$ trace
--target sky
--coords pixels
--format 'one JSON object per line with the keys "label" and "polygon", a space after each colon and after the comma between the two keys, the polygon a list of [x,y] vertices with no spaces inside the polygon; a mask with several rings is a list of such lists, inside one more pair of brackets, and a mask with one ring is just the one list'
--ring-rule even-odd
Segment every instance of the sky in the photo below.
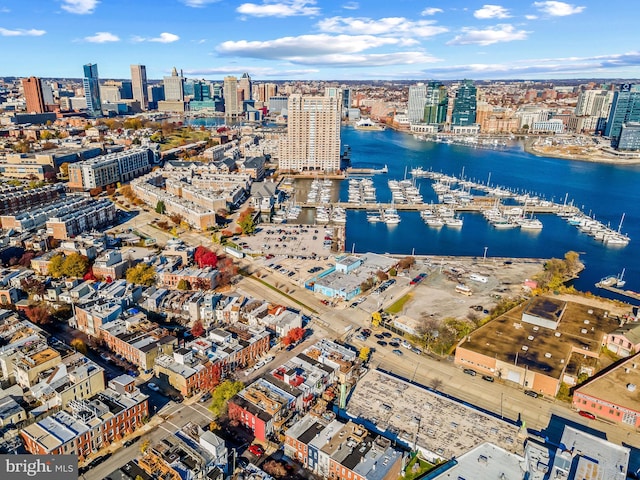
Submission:
{"label": "sky", "polygon": [[162,79],[175,66],[189,78],[219,79],[248,72],[254,80],[448,80],[468,78],[476,80],[509,79],[640,78],[640,38],[638,34],[639,0],[575,1],[488,0],[492,3],[467,0],[221,0],[0,0],[0,76],[82,77],[82,64],[97,63],[100,79],[130,78],[130,64],[145,64],[149,79]]}

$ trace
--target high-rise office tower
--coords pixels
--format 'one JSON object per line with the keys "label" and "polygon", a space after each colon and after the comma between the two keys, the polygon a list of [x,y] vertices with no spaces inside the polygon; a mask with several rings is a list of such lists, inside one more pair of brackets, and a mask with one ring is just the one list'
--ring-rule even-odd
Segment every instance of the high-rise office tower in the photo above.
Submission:
{"label": "high-rise office tower", "polygon": [[288,102],[288,128],[286,137],[281,140],[280,145],[279,166],[282,171],[305,171],[334,172],[340,169],[340,140],[341,106],[342,100],[340,92],[337,96],[327,95],[320,97],[308,97],[297,94],[290,95]]}
{"label": "high-rise office tower", "polygon": [[252,82],[251,78],[248,73],[244,73],[238,82],[238,93],[240,91],[239,100],[243,101],[252,100]]}
{"label": "high-rise office tower", "polygon": [[41,81],[38,77],[22,78],[22,83],[26,104],[27,113],[44,113],[46,110]]}
{"label": "high-rise office tower", "polygon": [[431,82],[426,86],[426,91],[424,115],[424,122],[430,124],[443,124],[446,120],[448,100],[446,87],[440,83],[436,82]]}
{"label": "high-rise office tower", "polygon": [[184,99],[183,77],[178,75],[176,67],[173,67],[171,76],[163,78],[164,90],[164,96],[166,101],[183,101]]}
{"label": "high-rise office tower", "polygon": [[230,117],[236,117],[242,113],[242,104],[238,100],[238,79],[234,76],[224,77],[223,90],[223,94],[225,110],[225,116]]}
{"label": "high-rise office tower", "polygon": [[145,65],[130,65],[133,99],[138,101],[142,109],[145,110],[148,108],[149,96],[148,98],[146,67]]}
{"label": "high-rise office tower", "polygon": [[640,122],[640,84],[621,84],[616,92],[615,92],[605,131],[605,136],[610,137],[612,148],[618,148],[620,140],[623,124]]}
{"label": "high-rise office tower", "polygon": [[148,85],[147,90],[148,99],[149,103],[149,108],[153,110],[153,109],[157,109],[158,102],[164,100],[164,87],[160,83],[156,85]]}
{"label": "high-rise office tower", "polygon": [[352,92],[350,88],[343,88],[342,91],[342,108],[343,112],[347,113],[350,107],[351,109],[352,99]]}
{"label": "high-rise office tower", "polygon": [[423,83],[419,83],[416,85],[409,86],[407,116],[410,123],[422,123],[424,120],[426,96],[426,87]]}
{"label": "high-rise office tower", "polygon": [[83,66],[84,72],[83,84],[88,113],[92,116],[102,116],[101,101],[99,86],[98,71],[97,64],[87,64]]}
{"label": "high-rise office tower", "polygon": [[477,96],[477,90],[471,80],[465,80],[463,84],[457,90],[453,106],[452,115],[452,125],[459,126],[469,126],[474,124],[476,120]]}

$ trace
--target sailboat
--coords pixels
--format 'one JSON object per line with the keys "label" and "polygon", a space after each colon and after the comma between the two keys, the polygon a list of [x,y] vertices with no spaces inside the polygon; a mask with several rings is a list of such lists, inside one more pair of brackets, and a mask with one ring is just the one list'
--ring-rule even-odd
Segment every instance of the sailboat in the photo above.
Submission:
{"label": "sailboat", "polygon": [[625,271],[625,269],[624,267],[621,273],[617,278],[616,285],[616,287],[621,288],[626,284],[626,280],[623,279]]}

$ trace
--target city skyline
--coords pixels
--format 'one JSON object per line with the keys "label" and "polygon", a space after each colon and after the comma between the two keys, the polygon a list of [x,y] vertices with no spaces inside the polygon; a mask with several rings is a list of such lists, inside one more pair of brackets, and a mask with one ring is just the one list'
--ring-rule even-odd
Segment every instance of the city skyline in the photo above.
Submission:
{"label": "city skyline", "polygon": [[[296,80],[449,79],[640,78],[640,52],[633,51],[635,14],[640,7],[631,2],[609,1],[606,11],[594,0],[463,2],[401,0],[392,4],[378,0],[357,1],[311,0],[258,0],[243,3],[220,0],[168,0],[151,6],[136,2],[85,0],[38,0],[31,2],[0,0],[0,44],[5,58],[2,76],[81,77],[84,63],[100,64],[100,78],[130,78],[130,64],[146,64],[148,79],[162,79],[175,66],[188,77],[221,78],[246,72],[257,80],[290,79]],[[605,25],[616,25],[603,36],[600,32]]]}

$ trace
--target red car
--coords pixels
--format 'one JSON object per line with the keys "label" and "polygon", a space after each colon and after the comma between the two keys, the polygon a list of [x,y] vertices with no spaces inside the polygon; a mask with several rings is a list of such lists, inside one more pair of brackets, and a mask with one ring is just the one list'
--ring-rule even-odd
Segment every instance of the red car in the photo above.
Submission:
{"label": "red car", "polygon": [[594,420],[596,419],[596,416],[593,414],[589,412],[580,410],[582,411],[580,411],[578,412],[580,416],[581,416]]}
{"label": "red car", "polygon": [[255,444],[253,444],[249,446],[248,450],[253,454],[259,457],[263,455],[264,454],[264,450],[262,446]]}

